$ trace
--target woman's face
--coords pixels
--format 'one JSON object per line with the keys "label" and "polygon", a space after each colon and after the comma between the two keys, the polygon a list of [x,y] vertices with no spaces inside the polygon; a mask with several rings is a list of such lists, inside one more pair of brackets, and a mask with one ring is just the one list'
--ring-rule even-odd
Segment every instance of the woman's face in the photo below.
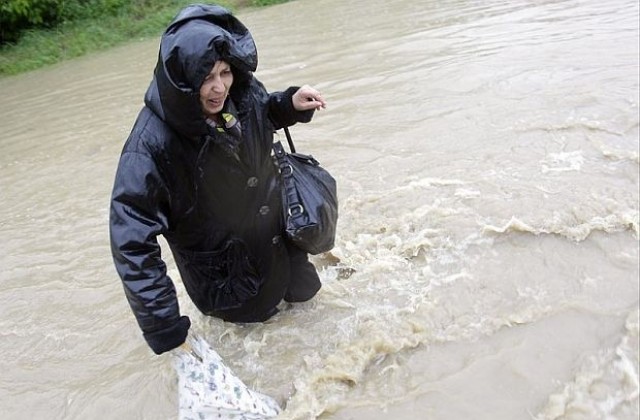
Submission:
{"label": "woman's face", "polygon": [[200,99],[204,115],[214,120],[217,115],[222,109],[231,86],[233,82],[233,74],[230,65],[223,61],[216,61],[210,73],[205,78],[200,90]]}

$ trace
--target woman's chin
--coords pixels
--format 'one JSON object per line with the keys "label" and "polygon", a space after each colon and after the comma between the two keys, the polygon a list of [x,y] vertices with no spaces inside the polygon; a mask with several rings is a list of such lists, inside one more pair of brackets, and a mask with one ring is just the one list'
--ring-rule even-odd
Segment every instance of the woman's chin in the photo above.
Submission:
{"label": "woman's chin", "polygon": [[205,115],[210,118],[213,119],[221,112],[222,108],[222,106],[218,106],[220,107],[208,107],[204,110]]}

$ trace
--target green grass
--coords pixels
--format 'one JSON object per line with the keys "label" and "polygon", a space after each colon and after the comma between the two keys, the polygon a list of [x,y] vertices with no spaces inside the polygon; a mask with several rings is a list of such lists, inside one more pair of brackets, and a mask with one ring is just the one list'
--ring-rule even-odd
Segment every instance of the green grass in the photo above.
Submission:
{"label": "green grass", "polygon": [[[36,69],[72,58],[136,40],[159,36],[180,8],[196,1],[180,0],[165,1],[166,6],[125,12],[118,16],[111,16],[99,19],[70,22],[61,25],[55,29],[31,31],[24,34],[16,44],[0,47],[0,77],[12,75]],[[263,6],[285,2],[289,0],[217,0],[216,3],[236,12],[243,7],[254,6]]]}

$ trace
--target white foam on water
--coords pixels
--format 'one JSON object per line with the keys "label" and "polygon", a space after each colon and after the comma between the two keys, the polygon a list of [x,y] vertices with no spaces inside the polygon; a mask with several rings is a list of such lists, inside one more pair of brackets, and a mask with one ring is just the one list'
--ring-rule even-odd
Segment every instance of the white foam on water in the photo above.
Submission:
{"label": "white foam on water", "polygon": [[549,396],[548,403],[534,419],[543,420],[600,418],[631,419],[637,417],[638,413],[637,406],[640,393],[639,374],[638,322],[639,314],[637,310],[629,313],[625,327],[625,332],[617,346],[600,350],[585,358],[572,379],[563,385],[560,391]]}

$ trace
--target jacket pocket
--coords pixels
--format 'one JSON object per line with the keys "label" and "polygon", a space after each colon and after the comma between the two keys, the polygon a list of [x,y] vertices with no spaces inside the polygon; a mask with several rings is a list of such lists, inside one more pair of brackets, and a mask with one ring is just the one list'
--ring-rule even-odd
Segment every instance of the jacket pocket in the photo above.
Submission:
{"label": "jacket pocket", "polygon": [[256,264],[249,252],[245,243],[239,239],[233,238],[226,242],[220,250],[205,252],[190,252],[185,257],[189,281],[194,287],[199,295],[193,299],[204,303],[208,310],[221,311],[238,308],[257,295],[261,284],[261,278],[256,268]]}

